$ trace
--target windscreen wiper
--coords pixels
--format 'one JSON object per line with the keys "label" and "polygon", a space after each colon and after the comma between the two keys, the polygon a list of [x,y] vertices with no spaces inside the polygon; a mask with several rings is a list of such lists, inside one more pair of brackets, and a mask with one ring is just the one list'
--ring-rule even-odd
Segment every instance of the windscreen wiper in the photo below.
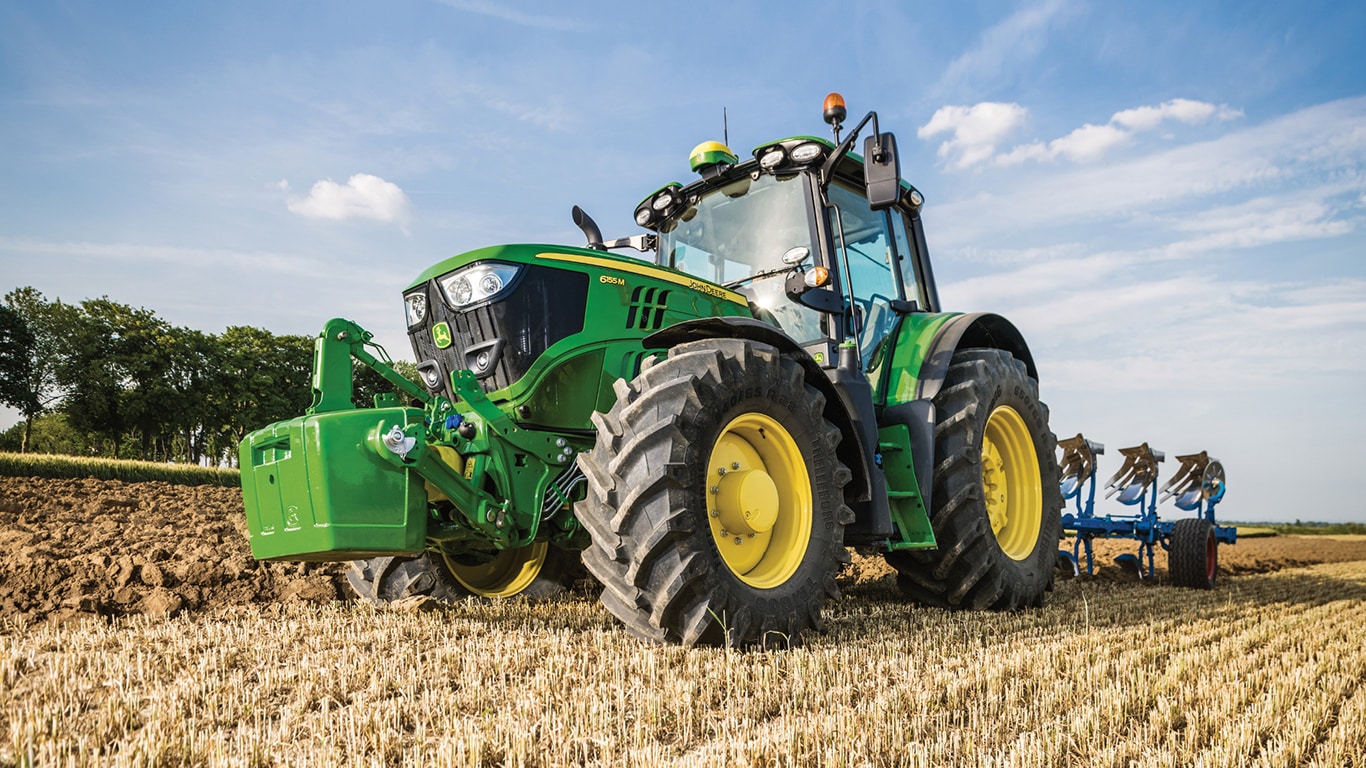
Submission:
{"label": "windscreen wiper", "polygon": [[793,265],[761,271],[745,277],[722,284],[724,288],[733,288],[752,281],[777,275],[789,272],[799,267],[801,265]]}

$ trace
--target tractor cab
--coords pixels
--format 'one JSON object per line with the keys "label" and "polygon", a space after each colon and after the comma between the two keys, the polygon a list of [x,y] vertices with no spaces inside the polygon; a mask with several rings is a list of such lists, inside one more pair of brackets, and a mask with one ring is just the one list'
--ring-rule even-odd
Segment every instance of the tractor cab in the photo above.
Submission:
{"label": "tractor cab", "polygon": [[[636,223],[656,233],[657,262],[745,295],[756,318],[782,329],[825,367],[836,366],[840,346],[853,346],[860,371],[866,369],[901,314],[938,311],[938,301],[919,218],[922,194],[900,179],[893,136],[876,130],[876,113],[871,113],[841,143],[839,136],[844,104],[837,93],[827,98],[827,119],[834,127],[835,141],[805,136],[760,145],[744,163],[720,142],[705,142],[693,150],[690,165],[702,178],[691,185],[669,184],[644,199],[635,210]],[[870,153],[880,153],[876,160],[850,153],[857,134],[872,119],[875,133],[867,141]]]}

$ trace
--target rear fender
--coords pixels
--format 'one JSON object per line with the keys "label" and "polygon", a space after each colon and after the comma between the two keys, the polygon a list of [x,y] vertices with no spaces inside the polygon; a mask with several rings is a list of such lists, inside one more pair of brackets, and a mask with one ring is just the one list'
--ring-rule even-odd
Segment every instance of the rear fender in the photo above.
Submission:
{"label": "rear fender", "polygon": [[898,333],[890,367],[882,376],[881,399],[888,407],[916,400],[932,400],[941,388],[953,355],[959,348],[989,348],[1007,351],[1025,363],[1029,376],[1037,381],[1038,373],[1033,357],[1020,331],[1004,317],[990,313],[910,315]]}
{"label": "rear fender", "polygon": [[1038,380],[1037,368],[1023,336],[1015,326],[1003,317],[990,313],[955,314],[947,313],[912,314],[904,318],[896,334],[889,365],[878,372],[875,399],[883,405],[881,426],[896,423],[905,424],[910,434],[915,462],[915,473],[926,508],[930,509],[934,448],[935,407],[933,401],[941,389],[954,353],[961,348],[991,348],[1007,351],[1025,363],[1029,376]]}

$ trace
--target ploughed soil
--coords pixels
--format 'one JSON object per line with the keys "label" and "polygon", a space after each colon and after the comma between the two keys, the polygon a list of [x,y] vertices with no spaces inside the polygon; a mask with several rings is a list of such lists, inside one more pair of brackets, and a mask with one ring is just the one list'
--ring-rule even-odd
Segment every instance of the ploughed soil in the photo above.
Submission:
{"label": "ploughed soil", "polygon": [[345,563],[311,564],[255,561],[250,554],[240,490],[236,487],[184,486],[158,482],[134,483],[88,479],[45,479],[0,477],[0,620],[60,620],[88,614],[120,615],[134,613],[174,614],[180,611],[240,604],[300,600],[330,602],[345,594]]}
{"label": "ploughed soil", "polygon": [[[236,488],[78,479],[0,478],[0,621],[64,620],[85,615],[167,614],[245,604],[354,599],[344,580],[345,563],[258,562],[250,556],[240,491]],[[1246,539],[1218,550],[1221,574],[1259,573],[1322,562],[1366,560],[1366,537],[1277,537]],[[1114,564],[1114,555],[1137,551],[1135,542],[1098,540],[1096,547],[1097,578],[1133,578]],[[892,578],[892,570],[878,557],[857,557],[842,579],[852,584]],[[1165,554],[1159,548],[1156,558],[1159,580],[1165,576]],[[1070,550],[1070,540],[1059,545]]]}

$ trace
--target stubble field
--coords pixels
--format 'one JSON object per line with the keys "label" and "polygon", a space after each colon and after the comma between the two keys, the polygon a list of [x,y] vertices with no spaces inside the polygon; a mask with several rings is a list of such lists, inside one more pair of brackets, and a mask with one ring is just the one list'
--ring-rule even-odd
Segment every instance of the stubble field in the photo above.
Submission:
{"label": "stubble field", "polygon": [[1366,765],[1366,647],[1366,540],[1288,537],[1246,540],[1220,551],[1225,576],[1211,593],[1137,582],[1108,564],[1095,579],[1061,580],[1044,608],[1015,614],[953,614],[905,603],[880,561],[860,558],[842,581],[846,598],[826,610],[826,631],[787,651],[749,653],[647,646],[629,638],[598,605],[590,583],[554,603],[415,605],[409,611],[379,610],[341,599],[340,566],[254,563],[246,552],[239,501],[234,490],[86,480],[54,481],[0,478],[0,765],[400,765],[1205,765]]}

